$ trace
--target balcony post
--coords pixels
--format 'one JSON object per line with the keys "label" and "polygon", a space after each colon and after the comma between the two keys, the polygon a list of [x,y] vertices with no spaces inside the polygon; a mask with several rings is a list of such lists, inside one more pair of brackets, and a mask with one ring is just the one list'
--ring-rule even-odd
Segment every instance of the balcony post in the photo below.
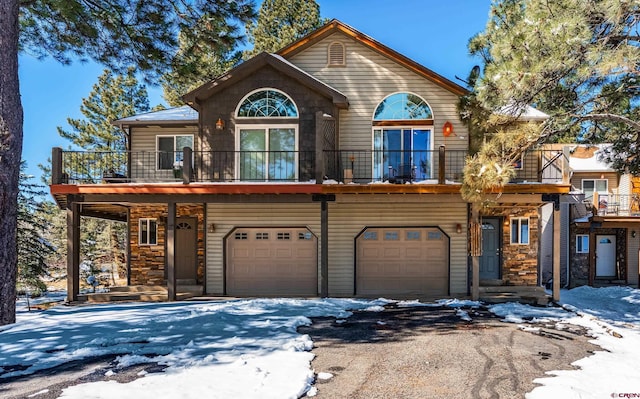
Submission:
{"label": "balcony post", "polygon": [[53,185],[62,184],[64,179],[63,180],[62,161],[62,149],[59,147],[52,147],[52,155],[51,184]]}
{"label": "balcony post", "polygon": [[192,172],[192,168],[193,150],[189,147],[183,147],[183,163],[182,176],[184,184],[189,184],[191,181]]}
{"label": "balcony post", "polygon": [[562,150],[562,183],[565,184],[570,184],[570,167],[569,163],[570,155],[570,147],[568,146],[564,146]]}
{"label": "balcony post", "polygon": [[446,146],[442,145],[439,148],[439,162],[438,173],[439,171],[438,178],[438,184],[445,184],[445,180],[446,158],[446,154],[445,147]]}
{"label": "balcony post", "polygon": [[80,253],[80,225],[81,221],[80,214],[80,205],[73,196],[67,196],[67,203],[66,215],[67,227],[67,300],[69,303],[78,301],[79,287],[79,275]]}
{"label": "balcony post", "polygon": [[168,206],[167,221],[165,227],[166,250],[165,259],[165,263],[167,270],[167,287],[168,301],[176,301],[177,295],[175,261],[175,234],[176,212],[176,202],[170,202],[166,205]]}

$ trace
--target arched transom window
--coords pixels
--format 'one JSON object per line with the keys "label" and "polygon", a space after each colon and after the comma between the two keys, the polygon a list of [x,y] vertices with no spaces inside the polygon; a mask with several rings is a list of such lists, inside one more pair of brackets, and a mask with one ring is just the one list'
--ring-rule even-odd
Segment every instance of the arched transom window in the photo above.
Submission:
{"label": "arched transom window", "polygon": [[292,100],[287,94],[275,89],[260,89],[247,95],[239,104],[237,109],[236,134],[236,176],[242,181],[295,181],[299,178],[298,127],[298,109]]}
{"label": "arched transom window", "polygon": [[373,174],[375,179],[398,182],[417,181],[425,180],[434,178],[433,167],[433,114],[431,109],[424,99],[413,93],[402,92],[390,95],[385,98],[377,105],[373,117]]}
{"label": "arched transom window", "polygon": [[377,107],[374,114],[374,121],[397,120],[426,120],[433,119],[433,115],[431,109],[427,103],[419,96],[411,93],[395,93],[385,98]]}
{"label": "arched transom window", "polygon": [[292,100],[285,94],[279,91],[271,89],[262,89],[246,96],[238,107],[237,114],[238,117],[253,117],[257,118],[282,117],[293,118],[298,117],[298,111],[296,106]]}

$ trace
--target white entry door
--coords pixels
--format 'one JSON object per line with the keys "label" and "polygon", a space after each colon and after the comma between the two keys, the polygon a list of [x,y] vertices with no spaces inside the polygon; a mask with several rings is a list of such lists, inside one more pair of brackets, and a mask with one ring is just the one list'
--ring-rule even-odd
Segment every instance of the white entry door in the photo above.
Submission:
{"label": "white entry door", "polygon": [[616,270],[616,235],[597,235],[596,238],[597,242],[596,249],[596,277],[614,277],[617,275]]}

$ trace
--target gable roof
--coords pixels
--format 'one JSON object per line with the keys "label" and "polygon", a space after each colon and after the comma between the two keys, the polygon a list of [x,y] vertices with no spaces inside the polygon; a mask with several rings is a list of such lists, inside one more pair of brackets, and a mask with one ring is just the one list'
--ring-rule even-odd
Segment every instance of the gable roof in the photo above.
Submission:
{"label": "gable roof", "polygon": [[277,54],[285,58],[289,58],[297,54],[323,39],[337,32],[344,34],[363,45],[394,61],[412,71],[422,76],[449,91],[458,95],[468,94],[468,90],[461,86],[414,61],[348,25],[338,20],[334,19],[329,22],[315,31],[302,38],[278,51]]}
{"label": "gable roof", "polygon": [[308,87],[331,99],[335,105],[341,108],[348,108],[349,103],[347,97],[339,91],[292,64],[282,57],[278,55],[263,52],[246,61],[217,78],[184,95],[182,99],[193,108],[199,109],[199,101],[208,98],[217,92],[247,77],[264,66],[268,65]]}
{"label": "gable roof", "polygon": [[130,125],[168,124],[189,125],[194,125],[198,123],[198,112],[189,106],[185,105],[180,107],[172,108],[144,113],[124,118],[122,118],[112,122],[112,124],[120,127]]}

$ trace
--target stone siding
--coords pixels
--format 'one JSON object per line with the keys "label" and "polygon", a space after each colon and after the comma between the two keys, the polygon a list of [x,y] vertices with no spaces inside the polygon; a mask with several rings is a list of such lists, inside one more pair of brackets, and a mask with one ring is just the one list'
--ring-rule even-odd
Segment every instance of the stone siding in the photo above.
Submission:
{"label": "stone siding", "polygon": [[[571,227],[569,244],[570,250],[570,271],[569,288],[585,285],[589,285],[590,259],[590,253],[576,253],[576,236],[582,234],[590,235],[590,228],[580,228],[573,225]],[[627,281],[626,229],[608,228],[597,228],[593,229],[594,237],[598,235],[616,235],[616,261],[618,272],[616,282],[611,282],[615,285],[617,281]],[[607,284],[607,279],[594,278],[594,283],[602,283],[593,285]],[[595,263],[592,267],[595,276]]]}
{"label": "stone siding", "polygon": [[[138,206],[130,209],[130,244],[131,248],[130,269],[130,285],[166,285],[165,252],[165,231],[167,215],[167,206],[151,205],[153,206]],[[197,217],[198,221],[197,244],[197,255],[198,259],[197,274],[197,283],[202,284],[204,277],[205,252],[204,247],[204,211],[202,205],[177,205],[177,217]],[[142,217],[156,219],[158,223],[157,240],[157,245],[139,245],[139,221]]]}

